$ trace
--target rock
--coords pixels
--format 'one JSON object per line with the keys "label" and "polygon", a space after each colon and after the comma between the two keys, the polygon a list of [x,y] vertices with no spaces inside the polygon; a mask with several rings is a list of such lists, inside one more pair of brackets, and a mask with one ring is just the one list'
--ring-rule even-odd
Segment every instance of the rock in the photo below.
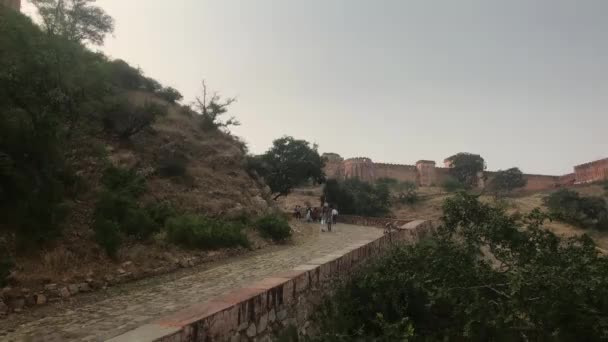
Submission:
{"label": "rock", "polygon": [[122,268],[118,268],[117,271],[118,274],[121,275],[126,273],[126,271]]}
{"label": "rock", "polygon": [[240,340],[240,335],[238,332],[236,333],[231,337],[230,342],[240,342],[241,338]]}
{"label": "rock", "polygon": [[57,284],[51,283],[53,284],[48,284],[44,286],[45,291],[52,292],[58,291],[57,290],[58,287]]}
{"label": "rock", "polygon": [[26,296],[30,294],[30,289],[28,288],[22,288],[21,290],[21,294],[24,296]]}
{"label": "rock", "polygon": [[121,266],[122,268],[127,269],[133,267],[133,263],[132,261],[128,261],[121,264]]}
{"label": "rock", "polygon": [[43,305],[47,303],[47,297],[43,294],[39,294],[35,295],[35,301],[37,305]]}
{"label": "rock", "polygon": [[0,316],[4,316],[4,315],[8,314],[9,308],[1,299],[0,302]]}
{"label": "rock", "polygon": [[77,285],[78,287],[79,292],[90,292],[92,290],[88,283],[84,282],[86,283],[80,283]]}
{"label": "rock", "polygon": [[239,332],[243,331],[248,328],[248,322],[244,322],[240,324],[237,329]]}
{"label": "rock", "polygon": [[253,323],[251,323],[246,331],[246,335],[251,338],[255,337],[257,333],[257,329],[255,324]]}
{"label": "rock", "polygon": [[207,252],[207,257],[212,258],[220,254],[220,252],[216,251],[209,251],[211,252]]}
{"label": "rock", "polygon": [[67,287],[70,294],[70,295],[74,295],[78,293],[79,291],[79,286],[76,284],[71,284]]}
{"label": "rock", "polygon": [[257,327],[258,333],[261,333],[265,331],[267,327],[268,323],[268,316],[269,315],[265,314],[261,316]]}
{"label": "rock", "polygon": [[59,290],[59,295],[64,298],[66,298],[70,297],[70,292],[67,287],[61,287]]}
{"label": "rock", "polygon": [[271,310],[268,315],[268,319],[271,323],[275,321],[276,319],[276,313],[274,308],[272,309]]}
{"label": "rock", "polygon": [[286,310],[282,310],[277,313],[277,319],[280,321],[282,321],[286,319],[287,317],[287,312]]}
{"label": "rock", "polygon": [[18,299],[13,299],[10,303],[9,301],[9,306],[15,310],[22,310],[25,305],[25,299],[23,298],[16,298]]}
{"label": "rock", "polygon": [[87,279],[92,279],[94,276],[94,272],[92,271],[87,272],[87,276],[86,274]]}
{"label": "rock", "polygon": [[179,266],[185,268],[187,268],[189,265],[188,260],[184,258],[179,261]]}

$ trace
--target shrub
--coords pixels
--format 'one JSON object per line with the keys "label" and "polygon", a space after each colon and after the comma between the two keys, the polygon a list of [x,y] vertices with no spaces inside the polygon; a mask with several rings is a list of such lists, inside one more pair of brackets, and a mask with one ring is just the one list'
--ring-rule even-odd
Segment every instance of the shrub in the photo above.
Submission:
{"label": "shrub", "polygon": [[105,170],[102,176],[101,182],[108,190],[116,192],[121,192],[133,197],[137,197],[144,193],[146,189],[145,180],[144,178],[136,174],[134,170],[127,169],[111,166]]}
{"label": "shrub", "polygon": [[146,210],[151,219],[155,221],[158,226],[163,227],[169,218],[177,216],[177,212],[175,208],[169,203],[165,202],[157,203],[150,204],[146,206]]}
{"label": "shrub", "polygon": [[158,172],[161,177],[165,177],[167,178],[184,176],[187,171],[187,166],[188,160],[185,156],[178,154],[172,154],[163,157],[159,162],[157,169]]}
{"label": "shrub", "polygon": [[454,192],[464,190],[465,188],[464,184],[463,184],[455,178],[454,178],[450,176],[444,180],[442,184],[442,188],[447,192]]}
{"label": "shrub", "polygon": [[249,242],[243,231],[244,226],[238,223],[209,218],[193,215],[184,215],[168,219],[166,223],[167,239],[172,243],[193,249],[211,249],[235,247],[240,246],[245,247],[249,247]]}
{"label": "shrub", "polygon": [[390,192],[385,183],[375,184],[370,184],[357,179],[349,179],[342,182],[334,180],[328,180],[324,187],[324,200],[327,202],[337,206],[338,210],[343,214],[351,215],[374,216],[384,216],[390,213]]}
{"label": "shrub", "polygon": [[103,111],[103,116],[102,120],[106,131],[115,133],[120,139],[127,139],[134,135],[151,126],[159,116],[163,116],[167,114],[167,107],[160,105],[156,103],[148,102],[141,106],[135,104],[125,98],[116,98],[106,103],[106,107]]}
{"label": "shrub", "polygon": [[116,257],[118,249],[122,243],[122,239],[119,227],[117,223],[109,220],[101,219],[95,219],[93,226],[95,234],[95,240],[104,250],[109,257],[114,258]]}
{"label": "shrub", "polygon": [[175,103],[176,101],[180,101],[183,97],[181,93],[177,90],[174,88],[170,87],[166,87],[157,91],[156,94],[165,100],[170,103]]}
{"label": "shrub", "polygon": [[604,313],[607,307],[608,287],[608,258],[599,253],[589,237],[584,236],[562,239],[541,227],[544,216],[537,210],[523,220],[514,219],[502,210],[480,202],[476,196],[461,193],[445,201],[444,226],[438,228],[438,234],[416,244],[399,246],[367,265],[342,286],[337,288],[334,295],[321,306],[315,319],[320,332],[312,341],[572,341],[576,340],[597,341],[604,339],[608,325]]}
{"label": "shrub", "polygon": [[146,210],[139,208],[132,208],[127,211],[125,219],[120,225],[120,230],[127,235],[135,238],[139,240],[143,240],[147,239],[155,233],[159,231],[161,227],[149,214]]}
{"label": "shrub", "polygon": [[417,191],[417,187],[415,183],[410,181],[402,181],[404,182],[396,183],[395,187],[398,193],[397,195],[397,199],[399,203],[412,205],[418,202],[420,198],[419,197]]}
{"label": "shrub", "polygon": [[0,245],[0,286],[6,286],[6,279],[10,274],[11,270],[14,266],[13,258],[11,258],[7,248],[3,245]]}
{"label": "shrub", "polygon": [[284,217],[277,215],[270,214],[263,217],[257,220],[256,224],[256,228],[260,231],[263,237],[271,239],[275,241],[284,241],[291,237],[291,229],[288,222]]}
{"label": "shrub", "polygon": [[594,228],[602,230],[608,229],[608,207],[604,198],[595,196],[582,197],[575,191],[567,189],[561,189],[544,198],[544,202],[554,216],[563,221],[585,228]]}

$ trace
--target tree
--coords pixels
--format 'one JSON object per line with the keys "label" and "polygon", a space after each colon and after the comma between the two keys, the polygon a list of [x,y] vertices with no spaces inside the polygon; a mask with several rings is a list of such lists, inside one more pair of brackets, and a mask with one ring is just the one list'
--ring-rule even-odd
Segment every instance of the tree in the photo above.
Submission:
{"label": "tree", "polygon": [[31,0],[33,5],[36,7],[42,19],[42,25],[48,34],[64,37],[69,40],[83,43],[88,42],[95,45],[102,45],[107,34],[113,33],[114,27],[114,20],[102,9],[94,4],[97,0]]}
{"label": "tree", "polygon": [[605,338],[608,327],[608,258],[597,251],[594,242],[586,235],[568,238],[562,238],[541,227],[546,216],[536,210],[521,218],[509,215],[501,208],[482,203],[477,196],[460,193],[444,202],[443,226],[439,227],[437,233],[415,244],[397,246],[384,256],[355,273],[350,281],[336,289],[335,294],[319,310],[316,324],[321,329],[312,341],[572,341],[576,340],[599,341]]}
{"label": "tree", "polygon": [[494,177],[490,182],[488,188],[498,196],[505,195],[510,193],[517,188],[521,188],[526,186],[527,182],[519,168],[516,167],[505,170],[501,170],[497,172]]}
{"label": "tree", "polygon": [[333,179],[327,181],[324,187],[323,192],[324,201],[336,206],[342,214],[368,216],[378,217],[385,216],[390,213],[391,197],[389,188],[386,182],[382,181],[372,184],[353,178],[340,182]]}
{"label": "tree", "polygon": [[287,136],[275,140],[272,147],[263,155],[256,157],[257,161],[250,163],[257,173],[262,176],[274,195],[275,200],[281,196],[289,194],[293,188],[302,184],[308,181],[315,183],[322,183],[326,179],[323,170],[324,162],[318,152],[318,148],[316,144],[311,146],[310,143],[304,140],[297,140],[292,137]]}
{"label": "tree", "polygon": [[165,100],[170,103],[175,103],[176,101],[180,101],[183,97],[181,93],[176,89],[172,87],[164,87],[156,92],[159,96]]}
{"label": "tree", "polygon": [[205,79],[202,82],[202,95],[196,98],[195,106],[195,110],[197,110],[201,116],[202,120],[202,128],[208,130],[222,128],[226,128],[230,126],[236,126],[241,125],[239,121],[232,117],[225,121],[220,121],[220,116],[224,115],[228,111],[228,107],[236,101],[236,98],[229,98],[222,100],[220,95],[215,92],[209,96]]}
{"label": "tree", "polygon": [[450,174],[468,188],[473,188],[477,186],[479,179],[479,174],[484,171],[486,167],[484,159],[479,155],[463,152],[461,152],[446,159],[450,164]]}

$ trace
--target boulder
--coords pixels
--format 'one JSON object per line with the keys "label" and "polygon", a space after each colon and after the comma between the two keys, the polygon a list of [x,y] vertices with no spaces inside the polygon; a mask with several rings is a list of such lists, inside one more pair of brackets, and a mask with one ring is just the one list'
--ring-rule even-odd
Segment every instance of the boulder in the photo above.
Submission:
{"label": "boulder", "polygon": [[35,295],[35,301],[37,305],[43,305],[47,303],[47,297],[43,294],[39,294]]}

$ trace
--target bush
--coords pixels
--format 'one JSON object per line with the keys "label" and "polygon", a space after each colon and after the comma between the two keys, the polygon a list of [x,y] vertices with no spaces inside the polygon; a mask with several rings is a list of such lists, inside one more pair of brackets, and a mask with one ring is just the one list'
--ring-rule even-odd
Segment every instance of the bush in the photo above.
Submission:
{"label": "bush", "polygon": [[522,220],[515,219],[502,210],[480,202],[477,197],[462,193],[445,201],[444,224],[435,236],[413,245],[395,247],[386,255],[367,265],[336,291],[332,298],[319,308],[315,324],[321,329],[313,341],[597,341],[605,338],[608,325],[605,313],[608,307],[608,258],[599,253],[590,238],[585,236],[562,239],[541,227],[544,216],[537,210]]}
{"label": "bush", "polygon": [[99,218],[94,221],[93,227],[95,234],[95,240],[105,251],[108,256],[112,258],[116,257],[118,249],[122,243],[122,239],[119,227],[117,223],[109,220]]}
{"label": "bush", "polygon": [[196,249],[213,249],[235,247],[240,246],[245,247],[249,247],[249,242],[243,231],[244,226],[238,223],[209,218],[193,215],[184,215],[168,219],[166,223],[167,239],[173,243],[187,248]]}
{"label": "bush", "polygon": [[358,179],[348,179],[342,182],[335,180],[328,180],[324,187],[324,200],[327,202],[336,206],[341,214],[351,215],[372,216],[385,216],[390,213],[390,190],[384,183],[376,184],[372,184],[364,182]]}
{"label": "bush", "polygon": [[163,157],[159,162],[157,169],[158,172],[161,177],[169,178],[172,177],[180,177],[185,175],[187,171],[187,167],[188,159],[184,155],[176,154],[172,154]]}
{"label": "bush", "polygon": [[177,90],[174,88],[170,87],[166,87],[157,91],[156,94],[162,98],[163,99],[170,103],[175,103],[176,101],[180,101],[183,97],[181,93]]}
{"label": "bush", "polygon": [[576,191],[565,189],[561,189],[544,198],[544,202],[552,214],[558,219],[578,226],[584,228],[593,228],[601,230],[608,230],[608,208],[605,198],[595,196],[581,197]]}
{"label": "bush", "polygon": [[404,204],[412,205],[418,202],[420,198],[419,197],[417,191],[417,187],[415,183],[410,181],[402,181],[404,182],[397,183],[395,187],[397,192],[397,199],[399,203]]}
{"label": "bush", "polygon": [[290,238],[292,233],[288,221],[284,217],[277,215],[270,214],[272,215],[267,215],[257,220],[256,224],[256,228],[260,231],[263,237],[271,239],[275,241],[284,241]]}
{"label": "bush", "polygon": [[455,178],[454,178],[450,176],[444,180],[442,184],[442,188],[447,192],[454,192],[464,190],[465,188],[464,184],[463,184]]}
{"label": "bush", "polygon": [[103,115],[102,120],[106,131],[115,133],[120,139],[127,139],[134,135],[151,126],[159,116],[163,116],[167,114],[167,107],[152,102],[148,102],[141,106],[135,104],[125,98],[116,98],[107,102],[103,111]]}
{"label": "bush", "polygon": [[170,204],[166,202],[156,203],[150,204],[146,206],[146,210],[151,219],[155,221],[158,226],[163,227],[169,218],[177,216],[177,212],[175,208]]}
{"label": "bush", "polygon": [[115,192],[121,192],[127,195],[135,198],[138,197],[145,192],[146,188],[145,179],[137,174],[134,170],[115,167],[111,166],[104,171],[101,181],[104,186],[109,190]]}
{"label": "bush", "polygon": [[130,208],[127,212],[124,220],[119,227],[122,232],[129,236],[139,240],[146,240],[154,234],[160,231],[161,226],[156,223],[156,222],[149,214],[146,210],[139,208]]}

